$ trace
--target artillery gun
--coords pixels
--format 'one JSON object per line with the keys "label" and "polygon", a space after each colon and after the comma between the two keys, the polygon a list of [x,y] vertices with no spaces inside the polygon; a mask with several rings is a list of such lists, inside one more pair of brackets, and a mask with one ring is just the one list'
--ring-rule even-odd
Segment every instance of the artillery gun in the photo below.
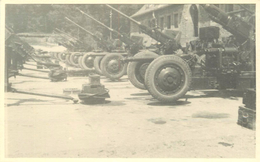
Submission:
{"label": "artillery gun", "polygon": [[[77,8],[81,13],[89,18],[98,24],[105,28],[111,32],[121,41],[126,44],[125,49],[129,55],[127,56],[132,56],[139,52],[142,47],[142,45],[138,44],[138,42],[133,40],[130,38],[125,34],[123,34],[107,26],[101,22],[84,12],[78,8]],[[96,70],[100,73],[98,74],[103,74],[103,73],[109,76],[107,69],[109,69],[109,67],[106,67],[111,63],[107,62],[111,60],[109,59],[114,57],[115,54],[111,55],[110,53],[107,54],[110,54],[104,57],[105,58],[104,60],[102,59],[103,57],[101,56],[95,58],[94,63],[95,70]],[[110,52],[119,52],[114,50]],[[117,54],[119,58],[121,54]],[[138,39],[142,39],[142,37],[141,37]],[[120,50],[123,52],[126,52],[124,51]],[[100,66],[101,64],[101,68]]]}
{"label": "artillery gun", "polygon": [[125,47],[128,52],[131,56],[136,54],[141,48],[142,50],[142,46],[138,44],[137,43],[137,42],[128,37],[126,34],[123,34],[107,26],[101,22],[84,12],[78,8],[76,9],[81,12],[81,13],[89,18],[100,25],[105,28],[111,32],[115,35],[116,35],[116,37],[124,43],[125,43],[126,47]]}
{"label": "artillery gun", "polygon": [[[66,72],[61,69],[59,64],[54,64],[56,63],[51,62],[50,57],[49,55],[44,55],[43,52],[36,51],[35,49],[26,42],[22,40],[15,34],[13,32],[10,28],[6,27],[5,29],[6,33],[5,47],[6,51],[6,84],[7,90],[10,90],[9,78],[13,76],[15,77],[17,75],[27,77],[45,79],[49,79],[53,81],[60,81],[66,79]],[[48,71],[33,69],[27,68],[23,66],[30,59],[31,59],[37,63],[37,65],[41,65],[50,69],[50,71],[48,72]],[[18,71],[23,69],[35,71],[46,73],[49,73],[49,76],[50,77],[44,77],[28,75],[20,73],[21,72]]]}
{"label": "artillery gun", "polygon": [[[159,29],[155,28],[150,28],[144,25],[130,17],[121,12],[109,5],[105,5],[115,11],[135,24],[138,25],[142,32],[146,34],[158,42],[157,46],[157,50],[153,52],[153,51],[146,50],[140,51],[133,57],[129,57],[131,58],[124,59],[124,62],[129,62],[128,65],[127,70],[127,74],[130,81],[134,86],[140,89],[146,89],[146,86],[144,85],[145,77],[145,73],[147,68],[152,61],[160,55],[166,55],[173,54],[178,50],[184,50],[178,42],[176,38],[178,37],[180,33],[176,33],[172,31],[167,31],[167,33],[162,33]],[[192,55],[186,55],[187,59],[189,59],[191,64],[193,64],[193,58],[189,57]]]}
{"label": "artillery gun", "polygon": [[54,54],[54,58],[55,58],[61,61],[66,63],[68,65],[75,67],[79,67],[83,69],[84,70],[89,70],[89,68],[86,68],[86,69],[83,67],[81,65],[78,61],[79,60],[78,58],[82,56],[84,52],[89,52],[90,50],[89,46],[84,43],[80,40],[67,34],[64,32],[56,28],[55,30],[59,32],[59,35],[63,36],[61,37],[67,40],[64,44],[66,45],[64,45],[68,50],[68,52],[56,53]]}
{"label": "artillery gun", "polygon": [[[97,36],[84,28],[73,21],[66,17],[66,19],[93,37],[93,39],[97,41],[99,45],[103,50],[104,51],[94,51],[86,53],[82,58],[79,58],[79,63],[80,61],[82,66],[89,66],[87,67],[93,66],[94,62],[97,62],[95,68],[96,72],[102,75],[104,72],[104,75],[108,78],[112,80],[116,80],[121,78],[125,73],[126,69],[127,66],[120,61],[125,56],[127,56],[127,53],[123,53],[122,54],[123,50],[116,50],[115,46],[111,43]],[[101,72],[99,68],[99,63],[102,57],[104,57],[101,61],[105,64],[103,69],[105,69],[105,70]],[[93,60],[97,57],[96,61]],[[110,53],[109,54],[109,55],[106,54]],[[103,65],[102,63],[101,66]]]}
{"label": "artillery gun", "polygon": [[[228,88],[243,89],[251,87],[255,87],[255,70],[254,66],[255,54],[255,30],[253,25],[234,15],[229,15],[212,5],[201,5],[208,13],[211,19],[219,24],[233,35],[229,38],[229,41],[221,43],[217,41],[219,37],[218,29],[215,27],[200,28],[200,45],[210,40],[211,42],[192,51],[187,51],[187,49],[181,47],[175,39],[170,38],[166,35],[158,30],[149,28],[145,26],[112,7],[107,5],[110,8],[139,26],[142,32],[161,43],[159,54],[164,54],[155,58],[148,57],[138,58],[136,57],[127,59],[130,61],[134,61],[138,63],[146,61],[147,62],[151,62],[145,70],[143,80],[136,80],[136,82],[143,83],[143,88],[146,88],[153,97],[163,102],[173,102],[184,96],[189,89],[197,89],[195,85],[200,85],[200,88],[206,88],[210,89],[215,88]],[[197,74],[195,66],[200,59],[203,63],[202,69],[202,73]],[[179,49],[183,50],[183,54],[176,54],[175,51]],[[138,77],[138,70],[135,70],[135,76]],[[198,56],[203,57],[203,53],[205,60]],[[212,36],[212,32],[217,33]]]}

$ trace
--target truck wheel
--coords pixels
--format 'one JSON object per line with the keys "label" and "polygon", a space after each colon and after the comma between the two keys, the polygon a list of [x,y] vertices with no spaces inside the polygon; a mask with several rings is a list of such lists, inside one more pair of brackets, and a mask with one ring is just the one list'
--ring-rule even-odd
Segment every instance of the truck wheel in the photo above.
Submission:
{"label": "truck wheel", "polygon": [[95,56],[94,63],[94,67],[97,74],[102,75],[103,75],[100,67],[101,62],[104,56],[97,56],[96,58]]}
{"label": "truck wheel", "polygon": [[181,58],[177,56],[171,55],[167,55],[169,56],[161,56],[154,60],[148,67],[146,71],[145,78],[145,84],[149,92],[152,96],[160,101],[165,102],[173,102],[177,100],[181,97],[185,95],[187,91],[188,91],[191,84],[192,76],[191,70],[188,64]]}
{"label": "truck wheel", "polygon": [[120,54],[116,53],[113,53],[105,55],[101,62],[101,70],[103,75],[112,80],[116,80],[120,78],[125,74],[127,66],[127,64],[125,64],[121,61],[123,58],[124,57]]}
{"label": "truck wheel", "polygon": [[69,56],[71,57],[69,58],[71,63],[73,63],[71,64],[77,67],[79,66],[78,61],[79,54],[78,56],[78,54],[80,53],[73,53]]}
{"label": "truck wheel", "polygon": [[[127,71],[128,78],[133,85],[137,88],[142,89],[146,89],[145,84],[144,86],[144,81],[145,73],[147,68],[151,62],[144,61],[141,61],[137,62],[131,62],[128,64]],[[155,58],[159,56],[155,53],[148,51],[143,51],[138,53],[133,57],[136,58],[140,58],[153,57]]]}
{"label": "truck wheel", "polygon": [[84,54],[81,60],[81,63],[82,67],[86,70],[92,69],[94,66],[94,59],[95,57],[90,55],[90,53],[85,53],[87,54]]}

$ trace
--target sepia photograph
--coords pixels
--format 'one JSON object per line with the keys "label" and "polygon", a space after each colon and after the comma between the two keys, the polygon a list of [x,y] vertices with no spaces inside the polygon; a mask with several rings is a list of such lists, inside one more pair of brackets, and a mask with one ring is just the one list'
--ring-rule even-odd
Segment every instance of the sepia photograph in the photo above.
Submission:
{"label": "sepia photograph", "polygon": [[256,158],[256,19],[256,2],[230,3],[174,3],[174,1],[166,3],[104,3],[51,3],[10,3],[6,1],[2,4],[1,19],[5,26],[1,31],[4,35],[3,50],[3,92],[3,139],[4,159],[29,158],[212,158]]}

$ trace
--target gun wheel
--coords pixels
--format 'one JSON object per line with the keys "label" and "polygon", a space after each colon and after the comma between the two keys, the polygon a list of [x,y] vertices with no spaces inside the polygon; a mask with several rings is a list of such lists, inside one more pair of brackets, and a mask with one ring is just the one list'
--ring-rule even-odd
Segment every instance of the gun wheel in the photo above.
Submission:
{"label": "gun wheel", "polygon": [[60,61],[65,62],[66,60],[66,54],[64,53],[58,53],[57,56]]}
{"label": "gun wheel", "polygon": [[66,64],[70,65],[68,66],[73,66],[70,61],[70,54],[67,54],[66,57]]}
{"label": "gun wheel", "polygon": [[103,58],[103,56],[97,56],[96,58],[95,56],[94,63],[94,67],[97,74],[102,75],[103,75],[101,69],[100,64],[101,66],[101,62]]}
{"label": "gun wheel", "polygon": [[148,67],[146,71],[145,78],[145,84],[149,92],[152,96],[160,101],[165,102],[173,102],[177,100],[186,94],[187,90],[188,91],[191,84],[191,77],[192,75],[191,70],[188,64],[181,58],[177,56],[171,55],[167,55],[169,56],[161,56],[154,60]]}
{"label": "gun wheel", "polygon": [[71,64],[78,67],[79,65],[78,61],[79,55],[78,54],[80,53],[73,53],[71,54],[69,59],[70,59]]}
{"label": "gun wheel", "polygon": [[[144,82],[145,75],[147,67],[148,67],[151,62],[143,61],[139,61],[141,62],[130,62],[128,65],[127,70],[127,74],[130,81],[136,88],[142,89],[146,89]],[[148,51],[143,51],[138,53],[133,57],[136,58],[144,58],[149,57],[149,58],[153,57],[155,58],[159,56],[155,53]]]}
{"label": "gun wheel", "polygon": [[90,53],[85,53],[87,54],[84,54],[81,60],[81,63],[82,67],[86,70],[92,69],[94,66],[94,59],[95,57],[90,55]]}
{"label": "gun wheel", "polygon": [[84,68],[81,63],[82,57],[84,56],[79,56],[78,59],[78,64],[81,69],[85,69]]}
{"label": "gun wheel", "polygon": [[121,78],[126,72],[127,64],[125,64],[121,61],[123,58],[124,57],[120,54],[114,53],[110,53],[112,54],[108,54],[105,56],[104,57],[101,62],[101,70],[103,75],[112,80],[116,80]]}

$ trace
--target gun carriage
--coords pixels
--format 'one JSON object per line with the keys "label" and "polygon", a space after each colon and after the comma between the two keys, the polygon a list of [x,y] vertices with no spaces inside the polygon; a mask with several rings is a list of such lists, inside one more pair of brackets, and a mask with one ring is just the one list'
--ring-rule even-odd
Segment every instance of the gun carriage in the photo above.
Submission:
{"label": "gun carriage", "polygon": [[[60,95],[50,94],[45,94],[28,91],[20,90],[13,88],[11,83],[9,83],[9,78],[12,77],[21,76],[33,78],[46,79],[50,79],[53,81],[60,81],[66,79],[67,76],[65,71],[62,70],[60,65],[51,62],[50,57],[49,55],[44,55],[44,52],[41,52],[37,51],[31,46],[26,42],[21,39],[8,27],[6,27],[5,30],[5,70],[6,68],[5,75],[5,91],[10,92],[26,94],[33,95],[51,97],[56,98],[60,98],[68,100],[73,100],[74,104],[78,102],[78,100],[73,98],[74,97]],[[46,67],[50,69],[49,76],[50,77],[45,77],[29,75],[20,73],[19,70],[25,69],[40,72],[48,73],[48,71],[32,69],[23,67],[24,64],[39,66],[40,65]],[[27,63],[29,59],[31,59],[37,63],[38,65]]]}
{"label": "gun carriage", "polygon": [[[126,67],[125,66],[121,66],[121,68],[118,64],[118,61],[113,61],[119,59],[116,57],[123,57],[122,55],[118,55],[116,54],[122,52],[122,50],[115,50],[115,46],[110,42],[103,39],[104,38],[99,37],[93,33],[87,30],[70,19],[66,17],[66,19],[87,33],[92,36],[92,38],[96,41],[98,45],[102,50],[99,49],[86,53],[78,58],[78,62],[80,63],[83,68],[93,68],[94,66],[94,59],[97,57],[102,57],[109,53],[113,52],[114,54],[114,59],[108,58],[112,61],[109,62],[109,67],[111,71],[111,73],[108,73],[106,76],[112,80],[118,79],[123,76],[125,72],[124,72]],[[95,69],[97,73],[102,74],[100,70],[101,69]],[[120,54],[126,55],[126,53],[122,53]]]}
{"label": "gun carriage", "polygon": [[[132,84],[134,81],[136,87],[143,89],[147,89],[152,96],[160,101],[167,102],[173,102],[184,96],[188,90],[205,88],[209,89],[216,88],[227,88],[243,89],[251,87],[255,87],[255,33],[254,21],[252,17],[247,20],[244,20],[238,16],[225,13],[213,5],[201,5],[209,15],[212,20],[221,25],[221,26],[232,34],[231,36],[221,41],[219,39],[219,27],[208,27],[200,28],[200,33],[199,40],[190,42],[191,49],[181,47],[176,38],[173,38],[157,29],[152,29],[143,25],[139,22],[119,11],[109,5],[107,6],[132,22],[138,25],[141,31],[157,41],[159,43],[157,52],[156,53],[145,51],[138,53],[133,57],[123,60],[131,63],[127,64],[132,71],[128,72],[129,79],[132,78]],[[136,57],[140,55],[145,56],[146,53],[153,53],[156,57],[151,57],[151,54],[144,57]],[[177,53],[177,50],[181,50],[182,54]],[[142,67],[143,69],[141,74],[140,70]]]}
{"label": "gun carriage", "polygon": [[[134,55],[140,51],[141,48],[142,50],[142,45],[138,44],[137,41],[138,40],[142,40],[142,37],[135,38],[135,40],[134,40],[130,38],[125,34],[123,34],[109,27],[104,24],[86,13],[81,10],[77,8],[77,10],[81,12],[81,13],[89,18],[106,29],[114,34],[118,39],[119,40],[125,44],[125,49],[121,50],[117,50],[107,51],[109,52],[108,55],[104,56],[99,56],[95,58],[94,62],[94,66],[96,70],[97,70],[99,74],[103,74],[108,77],[110,77],[110,67],[113,62],[117,62],[120,64],[116,65],[115,63],[115,66],[119,66],[123,64],[118,61],[118,57],[120,59],[122,59],[121,54],[122,52],[124,57],[125,55],[126,57],[125,53],[127,53],[127,56],[133,56]],[[118,44],[115,42],[118,40],[115,40],[114,44]],[[116,54],[113,53],[117,52],[116,53]]]}

